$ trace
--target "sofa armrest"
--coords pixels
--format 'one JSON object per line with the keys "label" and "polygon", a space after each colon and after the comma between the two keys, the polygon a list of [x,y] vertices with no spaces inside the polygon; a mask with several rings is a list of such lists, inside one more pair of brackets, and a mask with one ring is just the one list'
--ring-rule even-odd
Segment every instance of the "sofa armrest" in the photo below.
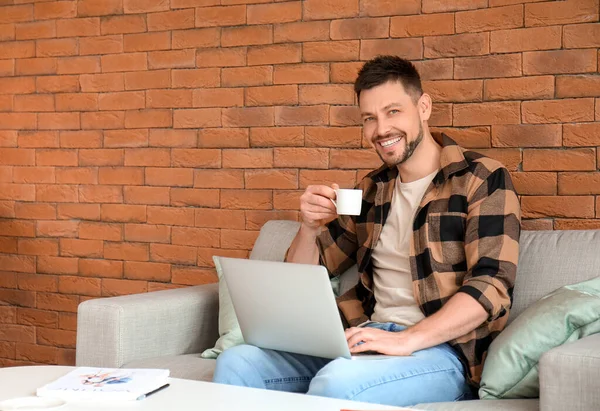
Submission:
{"label": "sofa armrest", "polygon": [[600,409],[600,332],[573,342],[555,348],[543,354],[539,362],[540,390],[540,411],[560,411],[565,410],[578,411]]}
{"label": "sofa armrest", "polygon": [[119,367],[133,360],[159,356],[197,353],[213,346],[218,337],[218,284],[208,284],[198,286],[124,296],[90,300],[81,303],[78,308],[78,318],[76,352],[76,366]]}

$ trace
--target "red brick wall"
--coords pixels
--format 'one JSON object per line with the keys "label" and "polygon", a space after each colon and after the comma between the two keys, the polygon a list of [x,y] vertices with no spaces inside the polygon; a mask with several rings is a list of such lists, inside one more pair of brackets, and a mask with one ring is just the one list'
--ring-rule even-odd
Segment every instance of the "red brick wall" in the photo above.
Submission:
{"label": "red brick wall", "polygon": [[415,61],[435,102],[431,125],[446,131],[463,144],[502,160],[510,169],[522,198],[525,229],[600,228],[600,118],[598,60],[600,33],[598,0],[537,1],[525,0],[316,0],[294,1],[252,0],[0,0],[0,324],[0,365],[36,363],[74,363],[77,303],[90,298],[149,291],[216,281],[210,259],[213,253],[246,257],[264,221],[275,218],[297,219],[299,195],[308,184],[335,182],[352,187],[379,160],[362,141],[351,82],[363,61],[382,53],[395,53]]}

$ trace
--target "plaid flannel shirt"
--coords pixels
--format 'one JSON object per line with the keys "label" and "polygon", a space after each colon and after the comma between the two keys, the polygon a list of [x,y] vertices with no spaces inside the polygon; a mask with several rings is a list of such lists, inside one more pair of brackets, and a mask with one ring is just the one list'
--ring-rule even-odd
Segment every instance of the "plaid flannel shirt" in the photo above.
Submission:
{"label": "plaid flannel shirt", "polygon": [[[487,320],[472,332],[448,342],[456,350],[468,373],[470,384],[478,386],[486,353],[491,342],[505,326],[509,315],[518,259],[520,227],[520,205],[508,171],[499,162],[460,147],[445,134],[433,133],[434,138],[442,145],[441,168],[428,188],[416,212],[410,244],[410,264],[413,281],[413,290],[416,301],[425,316],[433,315],[457,292],[466,293],[478,301],[489,314]],[[374,310],[372,250],[376,245],[389,212],[398,169],[384,165],[366,176],[356,187],[364,190],[361,216],[341,216],[329,223],[317,239],[321,264],[326,266],[332,277],[338,276],[356,263],[360,274],[360,280],[354,288],[338,298],[338,306],[347,325],[353,326],[369,319]]]}

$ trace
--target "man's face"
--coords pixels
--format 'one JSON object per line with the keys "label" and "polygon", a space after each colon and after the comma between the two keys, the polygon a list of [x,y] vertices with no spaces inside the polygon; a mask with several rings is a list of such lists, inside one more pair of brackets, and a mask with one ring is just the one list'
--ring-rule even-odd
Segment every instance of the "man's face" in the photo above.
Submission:
{"label": "man's face", "polygon": [[375,149],[383,162],[390,166],[399,165],[409,159],[423,138],[423,127],[418,105],[406,91],[400,82],[390,81],[373,88],[361,91],[359,104],[363,125],[363,133],[365,137]]}

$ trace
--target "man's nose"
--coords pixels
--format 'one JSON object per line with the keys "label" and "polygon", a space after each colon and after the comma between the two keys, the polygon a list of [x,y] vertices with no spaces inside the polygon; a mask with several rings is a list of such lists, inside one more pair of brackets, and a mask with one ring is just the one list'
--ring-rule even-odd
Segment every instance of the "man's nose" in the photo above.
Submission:
{"label": "man's nose", "polygon": [[377,134],[379,138],[384,137],[390,132],[390,126],[389,122],[384,119],[378,119],[377,124]]}

